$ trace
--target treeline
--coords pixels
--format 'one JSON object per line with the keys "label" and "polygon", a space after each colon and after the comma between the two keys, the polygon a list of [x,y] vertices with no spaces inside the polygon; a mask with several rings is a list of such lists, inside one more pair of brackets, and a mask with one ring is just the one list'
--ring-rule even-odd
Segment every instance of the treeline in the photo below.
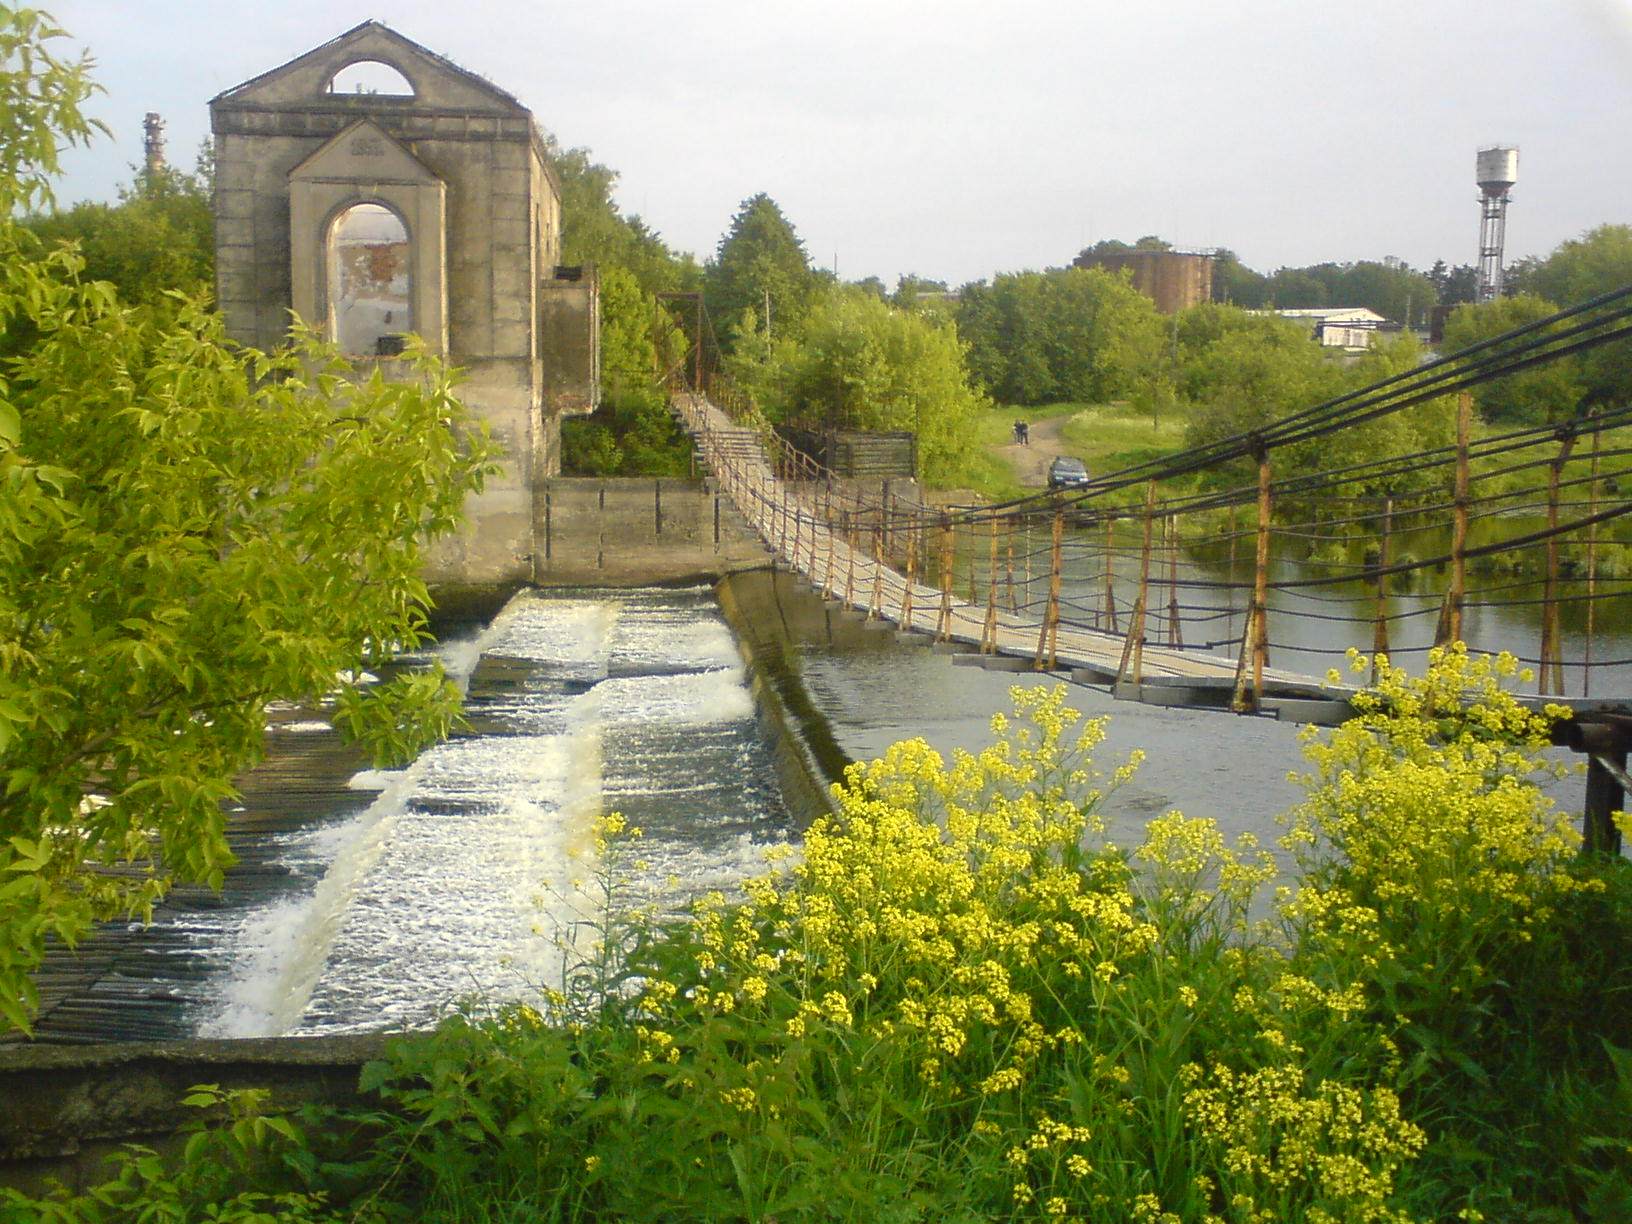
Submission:
{"label": "treeline", "polygon": [[974,417],[987,400],[972,384],[954,323],[886,301],[869,286],[837,284],[830,275],[811,268],[802,242],[773,200],[761,193],[744,202],[704,273],[705,297],[710,316],[720,325],[724,373],[768,420],[817,428],[908,429],[917,433],[921,476],[932,484],[953,484],[962,477],[971,456]]}

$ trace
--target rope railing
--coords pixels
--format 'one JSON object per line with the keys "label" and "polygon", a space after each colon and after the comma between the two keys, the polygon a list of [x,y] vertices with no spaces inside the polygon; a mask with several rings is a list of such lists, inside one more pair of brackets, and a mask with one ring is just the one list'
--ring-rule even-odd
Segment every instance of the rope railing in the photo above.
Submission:
{"label": "rope railing", "polygon": [[[1254,489],[1161,496],[1156,475],[1145,478],[1143,505],[1098,505],[1066,495],[990,506],[935,507],[897,488],[866,494],[781,437],[745,408],[738,424],[701,396],[681,396],[675,401],[715,479],[784,565],[806,575],[823,594],[867,615],[969,644],[983,654],[1024,654],[1041,670],[1079,664],[1114,683],[1142,684],[1153,661],[1158,675],[1228,675],[1239,711],[1258,711],[1267,684],[1319,685],[1311,676],[1272,670],[1270,620],[1371,627],[1369,650],[1389,654],[1391,630],[1436,616],[1434,645],[1461,640],[1466,610],[1540,608],[1539,693],[1564,695],[1563,612],[1585,606],[1586,633],[1580,661],[1568,664],[1588,696],[1592,671],[1621,663],[1592,657],[1599,604],[1627,596],[1632,575],[1600,572],[1604,528],[1632,512],[1618,485],[1632,470],[1604,463],[1632,453],[1632,445],[1604,444],[1604,431],[1632,422],[1632,407],[1557,426],[1528,427],[1476,440],[1470,436],[1471,403],[1466,391],[1457,397],[1456,442],[1433,450],[1275,479],[1268,447],[1258,453]],[[1449,469],[1439,489],[1395,496],[1348,494],[1344,486],[1413,467]],[[1485,563],[1529,548],[1546,553],[1542,572],[1531,579],[1469,587],[1470,563]],[[1429,573],[1446,576],[1437,604],[1391,610],[1391,586]],[[1283,631],[1274,637],[1296,656],[1342,653]],[[1492,599],[1519,587],[1542,588],[1540,598]],[[1327,612],[1287,605],[1288,600],[1341,605]],[[1204,653],[1222,646],[1240,647],[1234,660]],[[1239,522],[1238,511],[1249,504],[1257,521]],[[1514,481],[1531,470],[1545,479]],[[1429,649],[1412,643],[1395,654]]]}

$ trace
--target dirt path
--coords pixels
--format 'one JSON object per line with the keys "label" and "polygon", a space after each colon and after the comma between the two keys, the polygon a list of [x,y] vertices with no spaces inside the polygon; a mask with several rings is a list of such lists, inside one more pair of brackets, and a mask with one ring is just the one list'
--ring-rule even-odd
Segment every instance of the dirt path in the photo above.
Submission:
{"label": "dirt path", "polygon": [[1049,465],[1054,458],[1063,453],[1062,430],[1071,416],[1066,414],[1029,423],[1029,446],[1012,443],[996,448],[996,452],[1010,463],[1020,484],[1025,487],[1045,487]]}

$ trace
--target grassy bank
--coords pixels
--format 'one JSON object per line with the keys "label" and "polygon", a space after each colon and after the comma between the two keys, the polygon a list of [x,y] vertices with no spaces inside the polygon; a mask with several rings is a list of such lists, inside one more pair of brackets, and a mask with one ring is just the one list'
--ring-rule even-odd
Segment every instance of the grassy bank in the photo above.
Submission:
{"label": "grassy bank", "polygon": [[[1049,452],[1081,457],[1092,474],[1103,474],[1183,449],[1185,424],[1176,413],[1153,424],[1148,414],[1138,412],[1126,403],[1094,404],[1064,402],[1033,407],[994,406],[981,413],[975,425],[975,455],[971,461],[968,484],[989,500],[1007,500],[1036,490],[1017,479],[1014,469],[1002,449],[1013,443],[1013,423],[1025,419],[1033,429],[1034,444]],[[1061,428],[1058,444],[1036,439],[1038,432],[1049,433],[1048,426],[1057,422]]]}
{"label": "grassy bank", "polygon": [[[1545,723],[1499,691],[1512,666],[1447,654],[1424,681],[1387,674],[1378,706],[1310,747],[1305,801],[1288,816],[1297,884],[1261,900],[1277,869],[1250,840],[1227,846],[1212,821],[1167,814],[1131,854],[1105,842],[1096,808],[1104,785],[1088,760],[1102,730],[1064,706],[1064,688],[1017,690],[1015,717],[995,720],[991,747],[946,763],[916,740],[849,774],[836,816],[811,828],[801,860],[746,886],[742,899],[706,898],[688,922],[661,928],[635,913],[600,928],[606,939],[543,1003],[455,1021],[432,1036],[407,1039],[363,1076],[381,1107],[369,1116],[263,1120],[242,1100],[234,1125],[202,1132],[178,1166],[137,1153],[98,1195],[11,1206],[50,1219],[152,1219],[1090,1221],[1187,1222],[1627,1219],[1632,1211],[1632,985],[1632,889],[1625,864],[1581,865],[1570,829],[1539,790]],[[638,861],[638,832],[607,819],[598,871],[613,912]]]}

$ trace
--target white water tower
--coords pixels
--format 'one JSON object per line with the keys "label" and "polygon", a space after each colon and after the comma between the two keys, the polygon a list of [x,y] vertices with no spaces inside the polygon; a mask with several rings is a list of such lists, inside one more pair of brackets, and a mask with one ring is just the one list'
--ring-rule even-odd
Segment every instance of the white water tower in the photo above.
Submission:
{"label": "white water tower", "polygon": [[1519,150],[1515,147],[1491,146],[1478,149],[1476,159],[1476,181],[1481,191],[1481,215],[1478,296],[1480,303],[1499,297],[1502,291],[1506,212],[1510,199],[1510,191],[1517,180]]}

